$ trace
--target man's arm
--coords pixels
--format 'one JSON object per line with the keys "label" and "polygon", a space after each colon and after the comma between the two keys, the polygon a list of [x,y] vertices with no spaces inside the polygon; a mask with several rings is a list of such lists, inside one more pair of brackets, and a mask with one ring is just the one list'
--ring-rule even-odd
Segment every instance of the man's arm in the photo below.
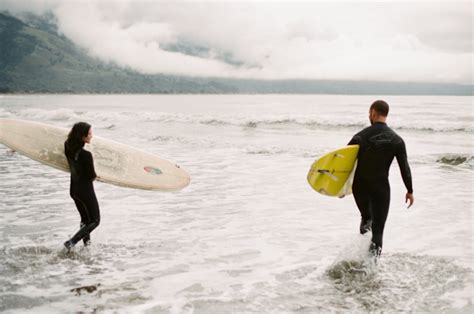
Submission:
{"label": "man's arm", "polygon": [[397,161],[399,165],[403,181],[407,190],[406,196],[405,198],[405,202],[409,202],[408,208],[411,207],[414,202],[411,171],[408,162],[405,144],[402,139],[398,151],[396,155]]}
{"label": "man's arm", "polygon": [[402,140],[399,146],[398,152],[397,152],[396,156],[400,169],[403,180],[408,192],[411,194],[413,193],[412,182],[411,171],[408,163],[406,149],[405,144]]}

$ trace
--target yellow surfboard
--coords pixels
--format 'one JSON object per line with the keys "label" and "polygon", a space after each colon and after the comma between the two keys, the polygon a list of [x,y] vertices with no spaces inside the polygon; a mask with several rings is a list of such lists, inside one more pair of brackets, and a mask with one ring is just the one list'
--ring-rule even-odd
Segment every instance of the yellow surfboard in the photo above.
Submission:
{"label": "yellow surfboard", "polygon": [[324,195],[343,197],[352,193],[352,182],[353,176],[356,166],[357,155],[359,150],[359,145],[350,145],[326,154],[313,163],[307,177],[308,182],[314,190]]}

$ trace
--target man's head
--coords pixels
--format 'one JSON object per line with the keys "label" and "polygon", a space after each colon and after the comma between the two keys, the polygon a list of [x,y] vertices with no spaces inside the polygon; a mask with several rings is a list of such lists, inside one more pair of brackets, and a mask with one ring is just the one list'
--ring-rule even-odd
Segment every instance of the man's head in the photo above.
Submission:
{"label": "man's head", "polygon": [[369,111],[369,119],[372,125],[376,122],[385,122],[386,119],[388,115],[389,110],[389,106],[385,101],[381,100],[378,100],[373,103],[372,104]]}

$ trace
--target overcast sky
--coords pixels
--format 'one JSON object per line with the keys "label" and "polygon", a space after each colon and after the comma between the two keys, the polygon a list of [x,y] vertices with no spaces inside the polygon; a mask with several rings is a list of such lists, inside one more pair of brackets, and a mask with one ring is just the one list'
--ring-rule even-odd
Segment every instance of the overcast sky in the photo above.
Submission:
{"label": "overcast sky", "polygon": [[254,2],[193,2],[125,1],[69,1],[47,0],[39,1],[1,0],[0,10],[8,10],[13,13],[28,11],[41,14],[51,10],[58,20],[60,32],[88,51],[90,55],[130,67],[144,73],[160,73],[199,76],[215,76],[278,79],[288,78],[444,82],[472,84],[473,34],[473,10],[471,2],[442,2],[420,1],[373,2],[347,1],[284,3]]}

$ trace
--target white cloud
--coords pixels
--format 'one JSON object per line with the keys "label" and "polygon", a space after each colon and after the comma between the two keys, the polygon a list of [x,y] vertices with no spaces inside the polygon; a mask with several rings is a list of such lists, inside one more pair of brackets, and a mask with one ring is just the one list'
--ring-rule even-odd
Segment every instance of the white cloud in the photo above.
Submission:
{"label": "white cloud", "polygon": [[40,15],[45,13],[53,9],[60,4],[60,0],[38,0],[34,1],[22,0],[3,0],[0,4],[0,10],[6,10],[12,13],[16,13],[29,12]]}
{"label": "white cloud", "polygon": [[190,75],[202,75],[206,73],[218,73],[229,70],[230,66],[212,59],[205,59],[166,51],[160,48],[160,45],[175,42],[177,34],[173,30],[172,25],[158,22],[137,22],[125,27],[117,20],[105,20],[102,13],[94,3],[74,3],[58,7],[55,11],[59,21],[59,29],[67,36],[80,45],[88,49],[92,55],[107,61],[112,61],[132,68],[144,73],[160,73]]}
{"label": "white cloud", "polygon": [[[290,3],[246,2],[201,2],[103,1],[51,1],[36,2],[33,6],[37,12],[50,7],[58,18],[60,31],[75,42],[88,50],[91,55],[129,67],[145,73],[161,73],[200,76],[221,76],[279,79],[287,78],[457,82],[472,83],[472,6],[470,2],[458,2],[434,3],[426,1],[416,3],[396,2],[305,2],[294,4]],[[193,56],[169,47],[189,47],[202,52]],[[10,7],[17,5],[17,10],[23,10],[28,7],[24,2],[10,2]]]}

